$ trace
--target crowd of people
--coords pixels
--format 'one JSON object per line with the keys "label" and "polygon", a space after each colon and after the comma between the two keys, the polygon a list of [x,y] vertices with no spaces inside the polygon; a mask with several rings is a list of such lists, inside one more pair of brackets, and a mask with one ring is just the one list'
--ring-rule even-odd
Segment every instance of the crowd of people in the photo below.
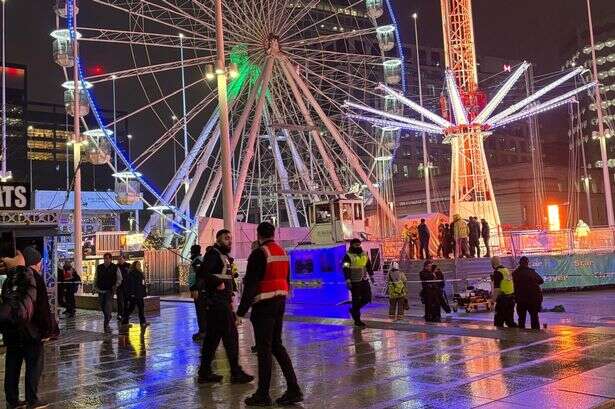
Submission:
{"label": "crowd of people", "polygon": [[437,249],[435,255],[430,252],[431,232],[424,218],[419,223],[410,225],[405,233],[405,237],[408,244],[407,255],[409,259],[451,258],[451,256],[459,258],[464,257],[468,258],[481,257],[481,240],[484,251],[482,257],[490,257],[490,226],[486,219],[471,216],[467,221],[457,214],[453,216],[453,223],[439,223],[437,230]]}

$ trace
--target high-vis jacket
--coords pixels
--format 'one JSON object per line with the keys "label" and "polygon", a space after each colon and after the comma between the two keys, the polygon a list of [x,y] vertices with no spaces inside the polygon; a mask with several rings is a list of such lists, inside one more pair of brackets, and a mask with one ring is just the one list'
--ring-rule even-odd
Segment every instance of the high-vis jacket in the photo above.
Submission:
{"label": "high-vis jacket", "polygon": [[510,295],[514,294],[514,286],[511,272],[505,267],[500,266],[495,270],[502,275],[502,279],[499,285],[500,293],[504,295]]}
{"label": "high-vis jacket", "polygon": [[253,302],[258,302],[264,300],[273,298],[277,296],[287,296],[289,289],[289,283],[288,283],[290,267],[289,258],[285,251],[280,245],[273,241],[270,241],[263,244],[261,248],[266,257],[266,264],[265,273],[262,279],[258,284],[257,292]]}
{"label": "high-vis jacket", "polygon": [[368,255],[364,252],[359,254],[348,252],[345,259],[344,265],[344,269],[349,272],[349,277],[346,278],[353,282],[358,282],[368,279],[368,266],[369,260]]}

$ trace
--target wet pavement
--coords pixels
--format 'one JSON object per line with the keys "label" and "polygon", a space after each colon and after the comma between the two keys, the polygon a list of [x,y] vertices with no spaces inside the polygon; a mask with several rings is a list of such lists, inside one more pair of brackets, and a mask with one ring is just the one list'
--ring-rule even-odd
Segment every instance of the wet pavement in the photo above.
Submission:
{"label": "wet pavement", "polygon": [[[381,316],[379,306],[368,309],[368,329],[355,330],[341,312],[348,307],[291,305],[285,327],[285,341],[306,397],[303,408],[528,408],[570,408],[615,407],[615,328],[553,325],[546,331],[496,330],[482,320],[425,325],[417,317],[394,323]],[[76,319],[62,319],[63,336],[46,347],[45,371],[40,388],[40,397],[56,408],[242,408],[244,398],[253,392],[255,385],[231,385],[228,380],[228,366],[221,347],[215,363],[218,372],[226,376],[223,384],[201,386],[194,382],[199,363],[199,346],[190,339],[196,325],[193,307],[190,303],[163,302],[160,314],[148,317],[152,325],[142,333],[137,324],[126,335],[102,334],[102,320],[97,312],[79,311]],[[256,357],[248,351],[253,342],[250,323],[246,321],[239,327],[242,365],[248,372],[256,374]],[[286,387],[276,366],[272,384],[272,398],[281,395]]]}

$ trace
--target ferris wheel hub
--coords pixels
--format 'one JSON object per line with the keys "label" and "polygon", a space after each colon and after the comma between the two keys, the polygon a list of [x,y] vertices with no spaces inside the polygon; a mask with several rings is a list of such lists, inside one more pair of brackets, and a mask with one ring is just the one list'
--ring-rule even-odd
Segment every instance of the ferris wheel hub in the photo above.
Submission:
{"label": "ferris wheel hub", "polygon": [[275,55],[279,53],[280,51],[280,37],[274,34],[270,34],[267,39],[265,44],[265,48],[268,55]]}

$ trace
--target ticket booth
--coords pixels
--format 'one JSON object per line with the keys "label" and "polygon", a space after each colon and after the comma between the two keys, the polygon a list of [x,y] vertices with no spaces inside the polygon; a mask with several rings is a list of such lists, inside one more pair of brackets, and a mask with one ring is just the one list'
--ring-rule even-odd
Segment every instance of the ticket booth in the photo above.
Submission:
{"label": "ticket booth", "polygon": [[361,237],[365,232],[365,226],[363,202],[361,199],[336,199],[330,201],[316,202],[311,205],[310,210],[311,242],[317,244],[327,244],[341,242]]}

